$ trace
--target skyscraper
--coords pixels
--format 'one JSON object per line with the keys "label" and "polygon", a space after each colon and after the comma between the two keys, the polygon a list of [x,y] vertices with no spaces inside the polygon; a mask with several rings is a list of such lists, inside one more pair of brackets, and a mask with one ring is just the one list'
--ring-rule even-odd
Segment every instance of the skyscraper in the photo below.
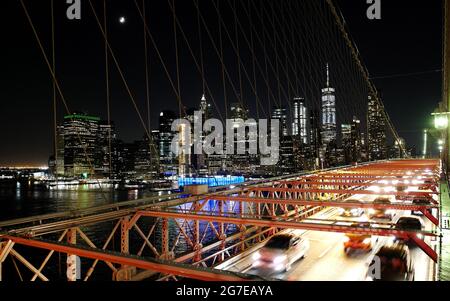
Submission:
{"label": "skyscraper", "polygon": [[112,174],[113,160],[112,147],[115,143],[117,137],[114,126],[113,124],[109,124],[103,121],[99,123],[98,140],[98,147],[96,153],[96,165],[98,172],[108,177]]}
{"label": "skyscraper", "polygon": [[[197,154],[193,151],[191,156],[192,156],[191,160],[192,166],[194,170],[197,175],[206,175],[208,172],[208,164],[209,162],[206,153]],[[207,120],[212,118],[212,108],[210,103],[209,103],[206,98],[203,94],[200,103],[199,109],[202,114],[202,123],[204,124]],[[205,138],[208,133],[204,131],[201,133],[201,137],[194,136],[192,140],[193,144],[192,148],[194,148],[197,143],[201,142],[202,144]],[[198,121],[194,117],[194,122]],[[200,141],[195,140],[200,139]]]}
{"label": "skyscraper", "polygon": [[369,159],[370,161],[383,160],[387,158],[386,125],[386,121],[381,107],[375,98],[369,95],[368,100],[368,145]]}
{"label": "skyscraper", "polygon": [[157,147],[154,140],[157,139],[152,132],[150,139],[147,134],[142,138],[144,139],[134,142],[135,146],[134,148],[135,152],[134,163],[134,169],[137,178],[144,179],[151,179],[156,178],[159,174],[159,162],[160,158],[157,154]]}
{"label": "skyscraper", "polygon": [[350,164],[356,162],[360,162],[361,160],[362,145],[362,141],[360,125],[360,121],[358,118],[354,117],[351,124],[342,124],[342,143],[345,161],[346,164]]}
{"label": "skyscraper", "polygon": [[321,143],[322,139],[321,140],[320,119],[320,114],[319,110],[311,110],[310,115],[310,129],[311,127],[310,135],[310,139],[311,151],[315,159],[319,159],[319,152],[321,147]]}
{"label": "skyscraper", "polygon": [[82,113],[73,113],[75,114],[64,116],[64,173],[66,177],[86,177],[91,176],[95,173],[97,149],[98,149],[98,138],[100,118]]}
{"label": "skyscraper", "polygon": [[330,86],[330,77],[329,66],[327,63],[327,77],[326,88],[322,89],[322,144],[325,146],[334,141],[335,143],[337,136],[336,108],[335,89]]}
{"label": "skyscraper", "polygon": [[293,113],[292,136],[296,136],[300,139],[301,143],[306,144],[308,143],[308,139],[307,118],[307,109],[305,103],[305,99],[297,97],[294,100]]}
{"label": "skyscraper", "polygon": [[201,101],[200,104],[200,108],[199,108],[202,113],[203,122],[204,122],[209,119],[212,118],[212,108],[210,103],[208,103],[205,95],[202,95]]}
{"label": "skyscraper", "polygon": [[[250,154],[249,149],[250,145],[257,144],[257,134],[250,132],[250,128],[247,126],[257,128],[257,123],[253,120],[251,123],[249,119],[249,111],[240,103],[235,103],[231,105],[231,118],[233,119],[234,137],[234,148],[235,154],[231,155],[227,153],[227,169],[239,174],[250,174],[254,172],[255,166],[259,164],[257,155]],[[240,120],[246,121],[245,135],[243,139],[237,135],[238,131],[241,130],[243,125]],[[238,145],[245,145],[245,154],[238,154]]]}
{"label": "skyscraper", "polygon": [[279,120],[280,124],[280,137],[287,137],[289,134],[288,129],[287,116],[287,112],[286,108],[274,108],[272,114],[272,119],[276,119]]}
{"label": "skyscraper", "polygon": [[172,174],[178,169],[175,154],[171,150],[171,145],[174,135],[171,128],[173,123],[176,118],[176,114],[172,111],[164,111],[160,113],[159,124],[159,152],[161,168],[162,168],[164,172]]}
{"label": "skyscraper", "polygon": [[59,125],[61,126],[57,126],[57,131],[56,150],[57,154],[56,154],[55,158],[56,170],[56,174],[54,174],[58,177],[64,176],[64,151],[65,147],[64,130],[64,126]]}

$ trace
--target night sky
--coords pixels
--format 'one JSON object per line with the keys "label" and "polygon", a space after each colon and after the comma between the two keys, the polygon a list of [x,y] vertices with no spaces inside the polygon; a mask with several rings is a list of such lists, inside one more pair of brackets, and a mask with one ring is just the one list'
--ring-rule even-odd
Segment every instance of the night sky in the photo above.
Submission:
{"label": "night sky", "polygon": [[[377,87],[381,93],[386,107],[400,135],[405,138],[409,145],[415,145],[420,149],[423,129],[432,125],[430,115],[440,101],[442,81],[440,72],[442,61],[442,1],[382,0],[382,20],[371,21],[366,18],[367,0],[339,0],[339,4],[354,39]],[[18,0],[3,0],[1,4],[3,14],[1,32],[3,54],[0,58],[1,73],[0,106],[0,166],[46,165],[52,150],[53,121],[52,86],[50,74]],[[66,1],[55,0],[57,75],[71,111],[84,111],[106,118],[104,49],[102,37],[86,0],[82,0],[82,21],[70,21],[65,18]],[[142,23],[132,0],[114,0],[108,13],[111,42],[139,106],[140,112],[145,112],[145,92]],[[144,132],[116,70],[111,61],[111,103],[112,117],[123,140],[130,141],[141,138]],[[156,127],[160,110],[169,109],[177,111],[178,105],[163,69],[155,63],[151,68],[151,112],[152,126]],[[173,39],[171,15],[166,0],[148,1],[152,32],[158,42]],[[195,67],[185,48],[180,52],[180,59],[183,63],[182,76],[183,103],[187,106],[193,106],[197,104],[202,93],[201,80],[195,76]],[[48,54],[50,54],[50,1],[25,1]],[[185,20],[187,32],[194,31],[197,19],[188,20],[195,14],[191,1],[176,1],[180,19]],[[173,60],[174,52],[172,43],[161,43],[161,53],[170,63],[169,70],[173,75],[174,67]],[[58,118],[60,122],[65,113],[59,100],[58,105]],[[210,81],[213,90],[220,90],[220,84]],[[123,25],[117,20],[124,15],[128,21]],[[157,61],[156,53],[150,53],[150,60]],[[101,1],[95,1],[99,14]],[[205,65],[214,64],[205,58]],[[396,76],[411,73],[415,75]],[[208,67],[219,69],[216,65]]]}

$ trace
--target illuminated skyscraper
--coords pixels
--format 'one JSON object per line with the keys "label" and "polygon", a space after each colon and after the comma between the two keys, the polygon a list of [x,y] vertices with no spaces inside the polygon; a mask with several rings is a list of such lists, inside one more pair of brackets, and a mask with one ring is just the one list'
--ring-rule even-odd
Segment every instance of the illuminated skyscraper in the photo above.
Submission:
{"label": "illuminated skyscraper", "polygon": [[284,108],[274,108],[272,114],[272,119],[276,119],[279,120],[280,124],[280,137],[285,137],[289,135],[288,131],[287,114],[287,110]]}
{"label": "illuminated skyscraper", "polygon": [[94,175],[95,171],[97,150],[99,149],[99,128],[100,118],[82,113],[73,113],[75,114],[64,116],[64,173],[66,177],[82,177],[86,178]]}
{"label": "illuminated skyscraper", "polygon": [[307,109],[305,103],[305,99],[296,97],[294,100],[293,114],[292,135],[297,136],[303,144],[308,144],[308,138],[307,121],[308,123],[307,114]]}
{"label": "illuminated skyscraper", "polygon": [[164,111],[160,113],[159,124],[159,141],[160,163],[162,168],[165,173],[171,174],[176,173],[177,167],[177,159],[175,155],[171,149],[171,144],[174,137],[174,133],[171,128],[173,123],[176,118],[176,114],[172,111]]}
{"label": "illuminated skyscraper", "polygon": [[327,79],[326,88],[322,89],[322,141],[323,147],[336,140],[337,134],[336,111],[336,104],[335,89],[330,86],[330,77],[329,66],[327,63]]}
{"label": "illuminated skyscraper", "polygon": [[383,160],[387,158],[387,152],[386,123],[384,115],[381,107],[378,103],[375,98],[369,96],[368,99],[368,145],[369,159],[370,161]]}
{"label": "illuminated skyscraper", "polygon": [[210,103],[208,103],[205,95],[203,95],[201,99],[200,106],[200,108],[199,108],[202,113],[203,122],[204,122],[209,119],[212,118],[212,108]]}
{"label": "illuminated skyscraper", "polygon": [[361,160],[362,142],[360,120],[354,116],[352,124],[341,124],[342,132],[341,130],[342,136],[342,143],[345,159],[345,163],[348,164],[362,161]]}

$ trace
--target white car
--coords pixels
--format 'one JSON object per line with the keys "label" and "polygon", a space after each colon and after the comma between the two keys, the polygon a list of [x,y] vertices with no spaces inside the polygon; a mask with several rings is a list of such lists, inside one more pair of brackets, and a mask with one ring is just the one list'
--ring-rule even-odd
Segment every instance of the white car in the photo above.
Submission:
{"label": "white car", "polygon": [[268,271],[273,273],[277,273],[289,271],[294,263],[303,258],[306,257],[308,250],[309,252],[310,245],[309,241],[299,236],[291,234],[281,234],[273,237],[256,253],[253,256],[253,269]]}

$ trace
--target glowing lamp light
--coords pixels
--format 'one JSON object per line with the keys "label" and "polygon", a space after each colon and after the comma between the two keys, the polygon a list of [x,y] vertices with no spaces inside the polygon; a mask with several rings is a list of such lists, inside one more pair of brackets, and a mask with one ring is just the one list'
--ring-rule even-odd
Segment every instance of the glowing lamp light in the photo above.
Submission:
{"label": "glowing lamp light", "polygon": [[434,119],[434,125],[436,129],[440,130],[444,130],[448,128],[448,122],[449,124],[448,117],[448,113],[435,113],[434,115],[433,113]]}

